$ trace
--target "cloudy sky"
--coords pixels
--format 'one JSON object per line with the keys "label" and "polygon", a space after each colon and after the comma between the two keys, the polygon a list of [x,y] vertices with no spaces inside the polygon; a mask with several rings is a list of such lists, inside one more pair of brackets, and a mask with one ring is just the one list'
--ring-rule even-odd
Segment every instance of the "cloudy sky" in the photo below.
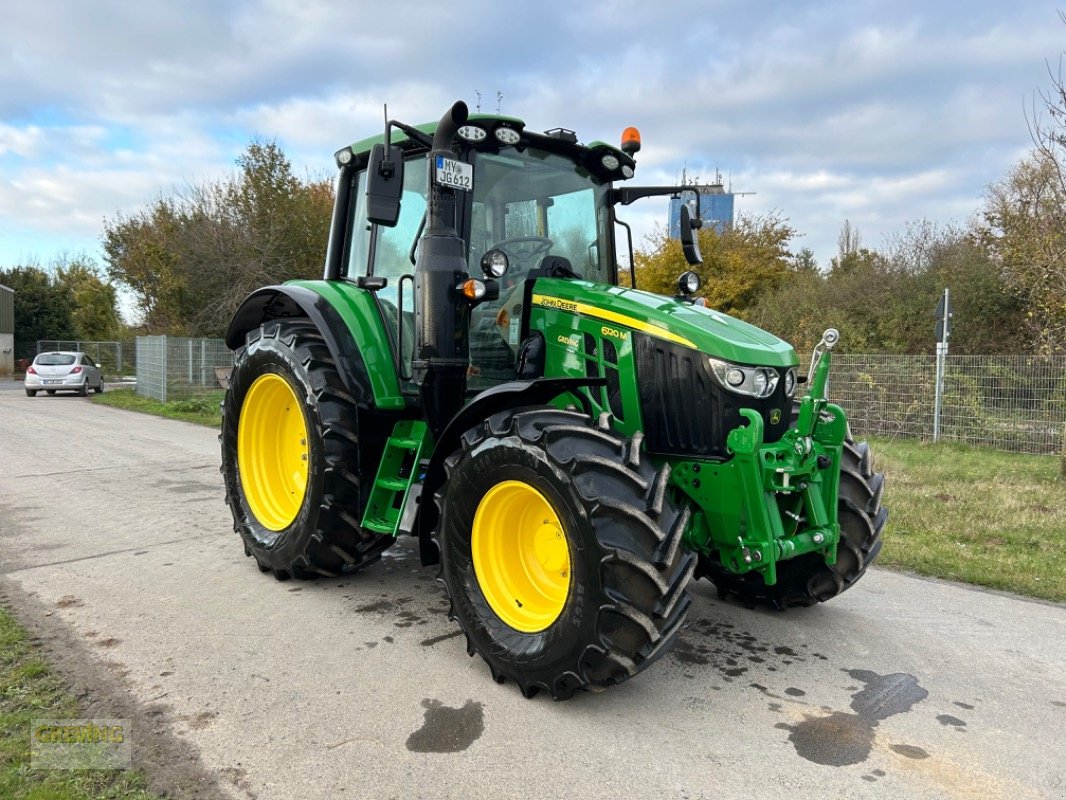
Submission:
{"label": "cloudy sky", "polygon": [[[414,123],[435,119],[457,98],[493,111],[500,91],[502,111],[536,128],[571,127],[583,141],[614,141],[627,124],[642,129],[638,183],[674,182],[682,173],[707,179],[718,169],[735,190],[756,193],[736,201],[740,213],[779,212],[801,235],[794,247],[810,247],[823,265],[835,254],[840,226],[846,217],[873,248],[913,220],[964,221],[976,210],[986,188],[1030,147],[1025,111],[1066,45],[1066,29],[1052,4],[1033,2],[716,2],[669,3],[623,0],[512,3],[499,0],[454,0],[450,3],[301,0],[140,0],[37,0],[5,3],[0,34],[0,266],[49,261],[64,252],[98,256],[103,221],[192,182],[224,176],[252,136],[277,139],[301,174],[330,175],[335,148],[380,130],[383,102],[394,116]],[[639,233],[666,219],[666,201],[651,199],[625,210]]]}

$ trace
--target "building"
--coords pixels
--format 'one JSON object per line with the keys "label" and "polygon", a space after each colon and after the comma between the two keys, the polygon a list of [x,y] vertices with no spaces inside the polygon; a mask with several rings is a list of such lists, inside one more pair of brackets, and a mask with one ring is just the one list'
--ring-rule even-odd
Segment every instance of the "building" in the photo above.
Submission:
{"label": "building", "polygon": [[[692,188],[699,191],[699,211],[705,227],[712,227],[720,233],[734,224],[734,201],[737,194],[725,188],[718,174],[713,184],[692,184]],[[672,197],[670,201],[668,222],[669,236],[678,239],[680,230],[679,219],[682,200],[687,203],[694,217],[696,212],[696,201],[692,192],[687,192],[681,197]],[[751,194],[746,192],[741,194]]]}
{"label": "building", "polygon": [[8,375],[14,370],[14,290],[0,284],[0,375]]}

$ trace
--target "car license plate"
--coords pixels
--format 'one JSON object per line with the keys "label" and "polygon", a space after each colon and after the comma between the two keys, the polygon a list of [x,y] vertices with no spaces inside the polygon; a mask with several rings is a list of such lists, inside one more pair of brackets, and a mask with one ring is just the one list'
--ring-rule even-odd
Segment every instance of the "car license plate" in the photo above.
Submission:
{"label": "car license plate", "polygon": [[63,381],[59,380],[43,380],[42,383],[46,385],[54,385],[59,384]]}
{"label": "car license plate", "polygon": [[436,160],[436,183],[442,186],[467,191],[472,190],[473,178],[473,170],[472,165],[442,156],[438,156]]}

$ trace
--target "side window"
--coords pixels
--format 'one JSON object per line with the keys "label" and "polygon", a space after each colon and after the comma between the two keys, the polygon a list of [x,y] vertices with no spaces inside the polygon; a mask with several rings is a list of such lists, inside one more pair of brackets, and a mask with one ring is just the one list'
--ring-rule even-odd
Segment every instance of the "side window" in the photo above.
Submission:
{"label": "side window", "polygon": [[[370,274],[387,278],[387,286],[375,293],[384,323],[393,340],[394,347],[402,345],[402,374],[409,374],[414,345],[414,297],[413,280],[401,281],[401,277],[415,271],[409,255],[425,216],[427,183],[426,160],[424,155],[405,162],[400,214],[395,227],[377,226],[373,264],[369,263],[372,228],[366,221],[365,172],[360,172],[356,180],[354,209],[351,228],[347,275],[353,277]],[[403,293],[401,305],[400,289]]]}
{"label": "side window", "polygon": [[371,227],[366,220],[366,179],[365,172],[358,173],[354,189],[355,201],[348,260],[348,276],[354,276],[372,274],[389,278],[390,288],[401,275],[414,271],[408,256],[426,211],[426,164],[425,155],[405,162],[400,215],[397,224],[392,228],[379,226],[374,265],[368,265],[370,249]]}

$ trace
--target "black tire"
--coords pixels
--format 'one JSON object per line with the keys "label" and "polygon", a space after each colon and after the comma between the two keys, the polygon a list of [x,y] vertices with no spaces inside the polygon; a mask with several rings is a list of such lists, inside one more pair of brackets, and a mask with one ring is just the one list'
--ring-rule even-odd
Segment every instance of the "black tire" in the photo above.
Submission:
{"label": "black tire", "polygon": [[97,394],[102,394],[104,391],[104,382],[101,376],[101,379],[97,387],[94,388],[94,392]]}
{"label": "black tire", "polygon": [[[246,555],[253,557],[263,572],[272,572],[277,579],[339,576],[372,565],[395,539],[363,530],[359,524],[359,477],[350,468],[359,461],[356,404],[344,387],[331,356],[314,324],[302,321],[269,321],[248,333],[245,345],[237,351],[229,388],[222,403],[221,446],[226,499],[234,517],[234,530],[243,538]],[[270,530],[253,514],[243,485],[238,455],[238,433],[244,400],[254,381],[269,372],[284,378],[301,404],[307,435],[308,479],[302,503],[292,522],[281,530]]]}
{"label": "black tire", "polygon": [[775,608],[806,607],[832,599],[855,584],[877,557],[882,545],[881,536],[889,510],[882,506],[884,474],[874,472],[871,454],[866,443],[854,443],[849,432],[843,450],[837,512],[841,530],[836,564],[830,568],[819,554],[813,553],[777,563],[777,584],[767,587],[760,575],[753,573],[738,575],[727,571],[717,562],[701,555],[696,576],[708,578],[714,583],[722,600],[733,594],[746,606],[768,605]]}
{"label": "black tire", "polygon": [[31,397],[35,397],[37,394],[37,390],[26,389],[25,391],[27,396]]}
{"label": "black tire", "polygon": [[86,379],[78,390],[78,394],[83,397],[88,397],[89,393],[89,386],[87,376]]}
{"label": "black tire", "polygon": [[[457,620],[466,635],[469,654],[480,653],[497,682],[512,678],[528,698],[544,688],[557,700],[567,699],[579,689],[605,687],[625,681],[652,663],[671,647],[692,603],[686,588],[695,567],[695,556],[679,546],[690,512],[676,510],[667,490],[669,467],[658,469],[640,454],[640,436],[628,440],[581,414],[546,407],[498,413],[464,435],[460,448],[445,461],[448,479],[435,498],[441,512],[437,532],[441,553],[441,578],[451,598],[450,618]],[[488,603],[475,571],[471,547],[473,519],[487,490],[508,480],[523,482],[539,491],[556,512],[569,547],[570,581],[560,615],[543,630],[526,634],[505,623]]]}

